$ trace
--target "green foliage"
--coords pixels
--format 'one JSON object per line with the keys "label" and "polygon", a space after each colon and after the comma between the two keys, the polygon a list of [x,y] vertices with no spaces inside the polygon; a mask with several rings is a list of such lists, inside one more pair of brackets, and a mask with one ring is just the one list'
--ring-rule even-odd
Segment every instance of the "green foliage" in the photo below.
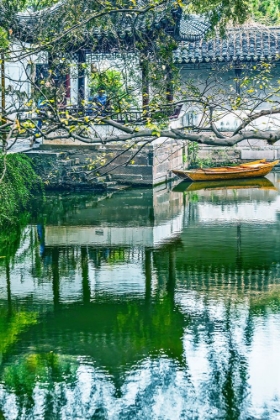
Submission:
{"label": "green foliage", "polygon": [[199,149],[199,144],[195,142],[189,142],[188,145],[188,154],[187,152],[189,159],[189,166],[191,167],[195,167],[199,166],[197,164]]}
{"label": "green foliage", "polygon": [[117,112],[127,107],[132,100],[132,96],[130,94],[130,89],[125,86],[121,72],[113,69],[108,69],[102,72],[91,72],[89,79],[89,87],[91,96],[93,96],[101,90],[105,91],[109,102],[110,106],[116,108]]}
{"label": "green foliage", "polygon": [[208,15],[214,28],[218,24],[223,27],[229,20],[235,23],[243,23],[250,17],[257,21],[267,24],[274,24],[280,22],[280,0],[253,0],[251,1],[247,0],[243,1],[213,0],[204,1],[198,0],[192,0],[187,7],[190,11],[194,11],[199,13],[208,14]]}
{"label": "green foliage", "polygon": [[2,3],[3,3],[3,7],[14,12],[23,11],[27,9],[38,10],[51,6],[58,2],[60,0],[3,0]]}
{"label": "green foliage", "polygon": [[224,149],[212,150],[208,154],[208,158],[203,158],[199,156],[200,147],[198,143],[194,142],[188,142],[188,156],[189,168],[193,169],[198,168],[214,167],[235,165],[237,163],[232,161],[232,156],[228,153],[231,149]]}
{"label": "green foliage", "polygon": [[12,154],[6,155],[0,154],[0,180],[2,176],[3,178],[0,183],[0,226],[5,225],[8,221],[8,224],[17,222],[24,209],[27,209],[34,192],[42,191],[42,185],[40,180],[34,171],[30,159],[26,156],[18,154]]}
{"label": "green foliage", "polygon": [[3,50],[5,50],[8,46],[8,36],[7,32],[4,28],[0,27],[0,51]]}
{"label": "green foliage", "polygon": [[256,20],[261,22],[265,24],[272,24],[279,23],[280,21],[280,1],[278,0],[253,0],[251,4],[251,8],[253,17]]}
{"label": "green foliage", "polygon": [[90,88],[92,94],[96,93],[100,90],[105,90],[107,94],[117,94],[123,90],[123,83],[120,71],[109,69],[102,72],[92,72],[90,76],[89,88]]}
{"label": "green foliage", "polygon": [[191,12],[202,14],[208,16],[213,30],[218,26],[219,26],[223,32],[229,20],[235,23],[244,23],[249,16],[250,12],[250,0],[202,0],[192,0],[186,8]]}
{"label": "green foliage", "polygon": [[58,2],[60,0],[27,0],[25,4],[25,8],[30,8],[35,11],[40,10],[41,10],[46,7],[51,6]]}
{"label": "green foliage", "polygon": [[12,21],[14,13],[28,9],[31,9],[35,11],[43,9],[44,7],[51,6],[60,0],[2,0],[1,3],[1,8],[2,8],[1,12],[5,10],[6,17],[5,21],[8,23],[2,26],[6,27],[0,27],[0,51],[4,50],[8,47],[9,43],[8,39],[9,37],[8,32],[12,33],[12,26],[9,22],[10,18]]}

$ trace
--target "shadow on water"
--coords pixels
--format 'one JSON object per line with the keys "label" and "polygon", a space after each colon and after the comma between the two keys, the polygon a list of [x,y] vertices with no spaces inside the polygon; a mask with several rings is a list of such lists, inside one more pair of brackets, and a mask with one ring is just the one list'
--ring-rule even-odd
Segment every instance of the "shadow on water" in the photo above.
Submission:
{"label": "shadow on water", "polygon": [[[280,344],[280,336],[277,327],[280,317],[280,239],[278,179],[274,174],[273,182],[268,180],[256,187],[255,183],[209,187],[205,185],[192,196],[194,189],[159,187],[153,190],[135,190],[118,192],[110,196],[87,194],[48,194],[46,204],[36,207],[32,223],[22,228],[7,259],[0,260],[0,418],[33,418],[35,414],[45,418],[94,418],[155,419],[187,418],[212,419],[267,418],[280,410],[279,375],[274,349]],[[268,351],[271,359],[263,362],[263,371],[260,362]],[[266,383],[266,393],[261,390]]]}

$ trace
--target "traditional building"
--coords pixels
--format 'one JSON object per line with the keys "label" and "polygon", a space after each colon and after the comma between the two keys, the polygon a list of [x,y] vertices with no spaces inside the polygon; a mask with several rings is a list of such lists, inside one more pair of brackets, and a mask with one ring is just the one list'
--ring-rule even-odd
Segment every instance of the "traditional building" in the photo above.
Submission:
{"label": "traditional building", "polygon": [[[234,132],[251,109],[266,110],[273,107],[272,101],[278,101],[277,94],[269,95],[269,90],[277,92],[279,86],[280,72],[280,27],[267,27],[253,23],[228,29],[224,37],[217,35],[209,38],[203,37],[198,39],[180,42],[179,47],[174,54],[174,60],[180,68],[182,85],[191,80],[202,92],[208,82],[207,95],[213,95],[213,103],[217,95],[217,101],[221,100],[226,101],[218,91],[223,92],[224,98],[229,94],[240,96],[240,102],[238,108],[233,112],[228,112],[229,106],[216,112],[216,128],[223,133],[230,133]],[[244,159],[256,158],[262,156],[272,160],[280,156],[278,142],[273,147],[260,140],[243,141],[237,145],[238,156]],[[182,108],[180,126],[197,126],[202,117],[202,113],[198,106],[192,105]],[[279,129],[279,114],[274,114],[258,118],[255,122],[249,125],[250,129],[271,130]],[[244,83],[245,78],[255,80],[254,91],[254,98],[248,94],[249,88]],[[264,76],[269,78],[269,86],[264,88],[260,75],[261,71],[269,68],[269,73]],[[209,148],[205,147],[202,154],[204,158],[209,152]],[[212,108],[219,109],[218,105]]]}
{"label": "traditional building", "polygon": [[[234,89],[237,94],[241,93],[241,81],[245,73],[249,75],[258,74],[261,62],[271,64],[272,83],[277,84],[279,73],[280,27],[270,28],[255,24],[228,29],[224,37],[218,35],[207,38],[208,24],[204,19],[195,15],[184,16],[180,9],[173,11],[171,17],[167,18],[163,13],[150,15],[151,21],[148,26],[144,17],[138,20],[132,37],[132,22],[129,17],[121,16],[114,17],[118,38],[116,43],[115,33],[105,32],[98,28],[87,29],[82,45],[72,45],[67,53],[71,56],[72,64],[63,80],[59,80],[59,70],[56,76],[60,83],[64,84],[65,92],[64,105],[78,106],[87,101],[89,94],[87,68],[96,65],[103,69],[110,66],[122,69],[124,56],[118,51],[117,42],[121,42],[128,47],[125,59],[133,62],[142,82],[142,101],[139,100],[138,115],[117,115],[116,119],[121,122],[139,118],[139,109],[148,105],[149,97],[148,77],[145,66],[129,45],[133,43],[133,36],[145,32],[151,38],[156,37],[157,31],[163,28],[167,35],[171,35],[180,45],[173,55],[175,63],[180,67],[182,85],[191,78],[198,86],[204,85],[210,76],[219,74],[218,84]],[[44,78],[52,64],[53,56],[49,53],[32,56],[33,65],[30,65],[30,57],[17,62],[15,54],[13,63],[6,63],[6,104],[15,103],[15,97],[20,89],[23,93],[22,101],[31,95],[30,75],[37,80]],[[59,20],[63,6],[62,2],[49,10],[48,15],[43,12],[19,14],[14,24],[15,32],[22,42],[35,42],[37,25],[47,24],[50,19]],[[245,141],[231,152],[230,158],[240,159],[249,159],[261,156],[271,160],[280,156],[277,146],[272,147],[261,141]],[[172,126],[183,126],[196,127],[201,117],[200,109],[193,105],[187,106],[183,105],[177,109],[171,120]],[[216,115],[216,128],[222,132],[233,132],[247,112],[246,106],[242,105],[234,114],[228,112]],[[178,166],[179,160],[183,165],[183,157],[187,151],[182,150],[181,157],[176,156],[176,160],[160,170],[160,175],[156,176],[152,170],[149,183],[157,183],[169,178],[172,165]],[[278,115],[259,118],[252,128],[272,129],[277,122]],[[266,109],[269,105],[264,99],[259,105],[259,109]],[[202,157],[209,155],[209,148],[205,148],[200,152]],[[169,92],[168,100],[176,96],[176,92]],[[177,98],[184,103],[183,95]],[[262,93],[259,85],[261,98]]]}

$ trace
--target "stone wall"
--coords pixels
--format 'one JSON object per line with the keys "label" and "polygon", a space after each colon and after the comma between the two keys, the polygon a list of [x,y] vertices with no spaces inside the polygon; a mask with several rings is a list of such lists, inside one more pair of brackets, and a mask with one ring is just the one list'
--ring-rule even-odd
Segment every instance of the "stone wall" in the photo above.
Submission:
{"label": "stone wall", "polygon": [[240,163],[241,157],[241,153],[240,149],[233,147],[218,147],[208,146],[202,145],[204,146],[200,146],[197,155],[197,159],[205,162],[207,167],[207,161],[218,165],[223,162]]}
{"label": "stone wall", "polygon": [[166,139],[160,139],[153,144],[145,147],[136,154],[136,149],[128,149],[128,145],[92,146],[87,146],[45,145],[35,151],[30,151],[26,154],[32,158],[36,171],[41,177],[46,186],[50,188],[83,189],[104,189],[113,188],[115,184],[136,185],[155,185],[167,181],[173,177],[172,169],[178,169],[183,168],[183,158],[184,150],[182,142],[176,142]]}
{"label": "stone wall", "polygon": [[254,145],[254,147],[250,147],[244,144],[241,147],[240,145],[233,147],[222,147],[204,146],[200,146],[197,156],[197,158],[206,162],[209,161],[212,163],[220,164],[222,162],[229,162],[238,164],[239,163],[247,161],[261,159],[265,159],[268,161],[272,161],[280,159],[280,147],[278,144],[274,146],[259,144],[260,148]]}

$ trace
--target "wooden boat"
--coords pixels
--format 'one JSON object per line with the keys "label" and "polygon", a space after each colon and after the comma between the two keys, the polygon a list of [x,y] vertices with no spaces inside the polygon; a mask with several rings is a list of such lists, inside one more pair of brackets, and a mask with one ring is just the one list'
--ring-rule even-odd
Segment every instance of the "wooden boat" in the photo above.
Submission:
{"label": "wooden boat", "polygon": [[268,190],[277,191],[277,189],[273,183],[267,178],[263,177],[264,178],[251,178],[247,179],[227,180],[210,181],[192,182],[185,182],[183,181],[174,187],[172,191],[180,192],[206,190],[210,191],[219,190],[232,190],[249,189],[253,189]]}
{"label": "wooden boat", "polygon": [[268,174],[273,168],[273,167],[279,163],[279,160],[272,162],[267,162],[263,160],[256,161],[247,163],[234,166],[228,166],[212,168],[202,168],[190,170],[173,170],[172,172],[181,178],[188,180],[195,181],[209,181],[222,180],[241,179],[262,177]]}

